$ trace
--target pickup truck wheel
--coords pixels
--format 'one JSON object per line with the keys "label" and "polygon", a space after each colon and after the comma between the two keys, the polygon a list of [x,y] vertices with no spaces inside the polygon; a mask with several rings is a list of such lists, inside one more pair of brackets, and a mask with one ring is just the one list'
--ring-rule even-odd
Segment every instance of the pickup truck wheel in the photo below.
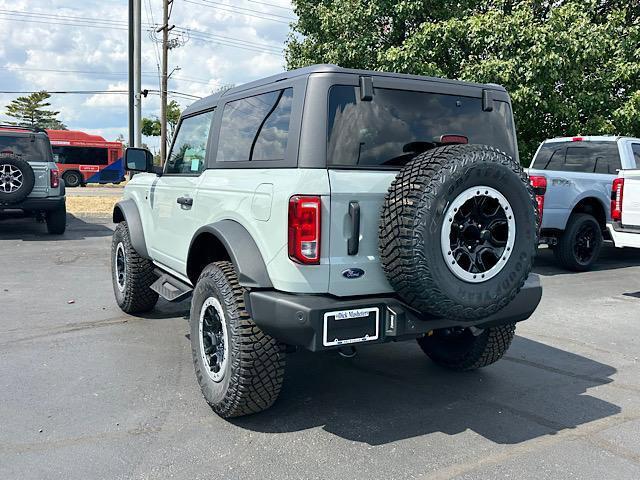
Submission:
{"label": "pickup truck wheel", "polygon": [[154,308],[158,300],[158,294],[149,288],[157,278],[154,272],[154,266],[151,261],[140,256],[133,247],[130,238],[127,222],[122,222],[117,225],[113,235],[111,249],[112,281],[117,304],[126,313],[140,313],[149,311]]}
{"label": "pickup truck wheel", "polygon": [[531,269],[536,252],[538,225],[534,196],[526,175],[518,163],[507,155],[491,147],[480,145],[453,145],[432,149],[418,156],[401,170],[391,185],[385,198],[379,232],[379,242],[382,266],[390,283],[402,298],[418,310],[436,316],[463,319],[477,319],[493,314],[508,304],[521,289]]}
{"label": "pickup truck wheel", "polygon": [[26,198],[34,188],[35,182],[35,176],[32,168],[28,162],[13,154],[4,153],[0,155],[0,204],[15,204],[20,202]]}
{"label": "pickup truck wheel", "polygon": [[61,207],[55,210],[50,211],[46,213],[46,222],[47,230],[49,234],[57,235],[61,235],[65,232],[66,228],[66,205],[63,203]]}
{"label": "pickup truck wheel", "polygon": [[460,371],[468,371],[487,366],[499,360],[507,351],[515,334],[515,323],[501,326],[491,327],[486,329],[477,334],[471,328],[459,328],[435,330],[432,334],[418,339],[418,343],[424,352],[436,363],[447,368]]}
{"label": "pickup truck wheel", "polygon": [[571,216],[554,252],[556,258],[563,267],[569,270],[576,271],[586,271],[592,268],[599,256],[603,243],[602,231],[598,222],[592,215],[580,213]]}
{"label": "pickup truck wheel", "polygon": [[270,407],[278,397],[283,382],[285,362],[284,347],[273,338],[261,331],[255,324],[246,310],[244,302],[244,289],[240,286],[233,265],[226,261],[211,263],[203,271],[198,280],[192,296],[190,319],[190,335],[195,372],[205,399],[216,413],[223,418],[235,417],[259,412]]}

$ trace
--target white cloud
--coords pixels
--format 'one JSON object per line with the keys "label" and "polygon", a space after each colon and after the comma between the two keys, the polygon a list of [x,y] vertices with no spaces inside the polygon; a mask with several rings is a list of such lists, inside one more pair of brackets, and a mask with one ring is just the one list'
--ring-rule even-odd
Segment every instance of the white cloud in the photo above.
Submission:
{"label": "white cloud", "polygon": [[[45,89],[51,91],[90,90],[127,90],[127,30],[95,27],[105,26],[104,20],[119,22],[114,27],[127,27],[127,3],[96,0],[0,0],[0,10],[42,15],[38,18],[0,12],[0,31],[6,32],[0,45],[0,91],[27,91]],[[263,18],[271,14],[293,17],[291,11],[248,0],[222,0],[223,6],[212,8],[183,1],[174,4],[171,22],[178,28],[189,28],[218,36],[218,42],[194,33],[185,45],[171,50],[169,68],[179,67],[170,80],[169,89],[204,97],[223,85],[243,83],[282,71],[284,67],[284,56],[248,49],[282,49],[288,32],[288,25]],[[126,133],[127,119],[127,95],[85,95],[54,94],[51,99],[52,107],[60,111],[60,118],[69,128],[105,132],[105,138],[112,139],[120,133]],[[143,29],[143,88],[158,90],[156,47],[147,31]],[[148,7],[152,6],[153,20],[157,23],[161,17],[161,0],[143,0],[142,18],[144,23],[151,23]],[[159,115],[159,99],[157,94],[150,94],[143,102],[143,116]],[[18,94],[0,94],[0,111]],[[258,11],[263,13],[243,12],[254,16],[229,12],[231,6]],[[289,0],[269,0],[269,2],[290,8]],[[82,17],[89,22],[72,21],[68,17]],[[183,108],[192,102],[176,98]],[[84,26],[64,25],[59,23],[84,23]],[[31,23],[23,21],[29,19],[47,23]],[[5,114],[0,114],[0,121],[6,120]],[[237,39],[231,42],[220,37]],[[247,47],[238,48],[227,43]]]}

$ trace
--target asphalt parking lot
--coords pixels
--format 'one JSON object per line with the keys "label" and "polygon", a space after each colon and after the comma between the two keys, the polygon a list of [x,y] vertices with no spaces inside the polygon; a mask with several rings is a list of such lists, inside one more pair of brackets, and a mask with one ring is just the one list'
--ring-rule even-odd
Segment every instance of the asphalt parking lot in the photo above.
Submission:
{"label": "asphalt parking lot", "polygon": [[412,342],[360,348],[357,358],[346,361],[334,353],[316,354],[300,353],[290,356],[283,394],[272,410],[253,416],[225,422],[212,413],[200,395],[192,367],[186,315],[189,305],[160,303],[153,313],[139,318],[122,314],[114,302],[109,271],[109,247],[112,224],[73,218],[63,238],[46,236],[44,226],[19,219],[0,223],[0,479],[126,479],[132,478],[285,479],[406,479],[410,478],[519,479],[639,479],[640,475],[640,252],[607,249],[597,271],[575,275],[557,269],[549,251],[542,251],[536,265],[545,289],[542,303],[532,319],[519,325],[516,339],[506,358],[485,370],[457,375],[434,366]]}

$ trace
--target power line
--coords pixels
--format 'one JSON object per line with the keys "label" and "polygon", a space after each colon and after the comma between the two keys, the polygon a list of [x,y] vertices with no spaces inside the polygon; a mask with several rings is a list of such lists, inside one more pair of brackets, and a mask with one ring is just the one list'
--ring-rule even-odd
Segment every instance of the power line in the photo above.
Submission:
{"label": "power line", "polygon": [[[11,21],[20,21],[20,22],[83,27],[120,30],[127,30],[126,22],[120,22],[112,20],[87,19],[85,18],[66,15],[55,15],[51,16],[51,21],[47,15],[36,13],[26,13],[0,9],[0,15],[4,15],[10,17],[14,15],[20,15],[33,18],[11,18]],[[192,34],[198,35],[221,45],[262,53],[263,52],[281,56],[283,55],[277,48],[266,44],[260,44],[230,37],[226,37],[190,29],[182,28],[176,28],[176,30]],[[144,24],[150,27],[150,31],[158,25],[152,24]],[[56,17],[62,19],[62,21],[55,21]],[[190,3],[197,3],[184,0]],[[199,39],[203,42],[203,38]],[[102,22],[102,24],[95,23]]]}
{"label": "power line", "polygon": [[213,4],[207,3],[203,0],[198,1],[198,2],[190,0],[182,0],[186,3],[197,5],[204,6],[226,12],[243,16],[267,20],[288,25],[291,22],[295,21],[297,19],[277,15],[275,17],[285,18],[288,20],[281,20],[277,18],[273,18],[265,15],[274,15],[276,14],[268,14],[264,12],[254,11],[263,14],[259,15],[250,13],[245,13],[232,9],[238,7],[231,7],[227,5],[223,4]]}
{"label": "power line", "polygon": [[256,0],[245,0],[252,3],[268,6],[271,7],[278,8],[292,12],[294,11],[289,7],[282,6],[267,2],[260,1]]}
{"label": "power line", "polygon": [[248,12],[263,15],[279,18],[291,21],[295,21],[296,19],[291,17],[282,15],[269,13],[264,11],[252,9],[235,5],[231,5],[219,2],[212,0],[199,0],[207,4],[212,4],[218,6],[217,8],[221,6],[225,8],[230,8],[236,10]]}

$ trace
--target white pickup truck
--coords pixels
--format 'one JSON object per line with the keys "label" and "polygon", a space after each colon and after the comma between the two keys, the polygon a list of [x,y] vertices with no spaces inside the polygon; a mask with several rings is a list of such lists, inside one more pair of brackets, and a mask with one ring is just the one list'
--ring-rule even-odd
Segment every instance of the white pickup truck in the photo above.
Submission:
{"label": "white pickup truck", "polygon": [[640,169],[627,170],[620,171],[618,178],[615,179],[612,186],[611,203],[611,221],[607,226],[616,247],[631,247],[640,248]]}

